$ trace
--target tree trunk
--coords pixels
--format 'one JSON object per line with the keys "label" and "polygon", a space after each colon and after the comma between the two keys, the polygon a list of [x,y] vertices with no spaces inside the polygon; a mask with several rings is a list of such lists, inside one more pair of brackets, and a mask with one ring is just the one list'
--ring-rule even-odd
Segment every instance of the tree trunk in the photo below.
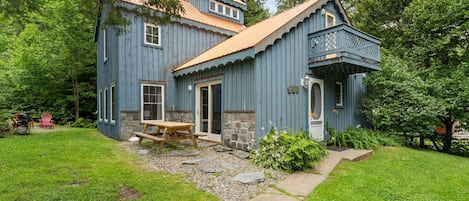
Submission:
{"label": "tree trunk", "polygon": [[425,138],[423,134],[420,134],[419,145],[420,148],[425,148]]}
{"label": "tree trunk", "polygon": [[445,118],[445,126],[446,132],[443,138],[443,152],[448,153],[450,153],[451,149],[452,140],[453,128],[453,123],[449,117],[447,118]]}
{"label": "tree trunk", "polygon": [[75,121],[79,118],[79,108],[80,110],[79,101],[79,96],[78,81],[79,80],[75,79],[72,78],[73,87],[74,101],[74,105],[75,111],[74,115]]}

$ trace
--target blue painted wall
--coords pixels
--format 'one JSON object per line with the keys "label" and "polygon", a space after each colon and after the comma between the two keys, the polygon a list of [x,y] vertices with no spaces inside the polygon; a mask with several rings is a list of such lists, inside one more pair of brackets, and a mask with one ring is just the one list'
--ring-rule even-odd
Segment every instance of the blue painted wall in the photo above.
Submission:
{"label": "blue painted wall", "polygon": [[[307,73],[311,74],[312,72],[307,65],[309,45],[307,41],[307,35],[325,28],[325,16],[321,14],[321,10],[319,8],[316,12],[292,29],[279,40],[262,52],[256,55],[255,65],[256,89],[256,126],[258,138],[268,132],[273,125],[280,129],[284,129],[288,128],[308,130],[308,92],[306,88],[301,87],[298,94],[288,94],[287,88],[290,86],[300,86],[300,80]],[[361,86],[361,77],[357,78],[335,72],[328,74],[313,74],[313,76],[323,79],[325,84],[325,95],[324,99],[325,103],[325,120],[329,121],[330,126],[338,130],[357,124],[357,105],[359,97],[363,91],[363,86]],[[344,82],[344,91],[346,91],[343,109],[338,109],[339,113],[332,113],[335,106],[335,82],[340,80]],[[328,12],[333,13],[336,17],[336,25],[345,21],[343,16],[339,14],[339,8],[333,2],[329,2],[328,4],[322,7]]]}
{"label": "blue painted wall", "polygon": [[[129,14],[127,18],[133,22],[127,28],[127,32],[118,37],[112,29],[108,29],[108,44],[109,56],[107,62],[104,61],[103,52],[103,31],[98,32],[98,49],[97,57],[98,67],[97,71],[98,75],[98,92],[114,83],[116,87],[116,97],[118,101],[116,103],[117,115],[121,111],[140,111],[141,104],[140,97],[141,84],[146,82],[141,80],[144,80],[160,82],[165,85],[165,109],[169,110],[173,108],[171,103],[176,102],[176,84],[170,69],[178,66],[224,40],[231,35],[229,32],[222,32],[214,27],[213,31],[209,31],[210,27],[204,26],[192,26],[198,23],[185,21],[181,22],[175,22],[161,27],[161,46],[153,46],[144,44],[144,20]],[[116,124],[107,123],[103,121],[98,123],[98,129],[103,133],[111,137],[116,138],[120,137],[120,132],[119,124],[120,120],[119,115],[116,116]],[[108,110],[110,113],[110,103],[107,103]],[[105,11],[103,17],[105,17]]]}

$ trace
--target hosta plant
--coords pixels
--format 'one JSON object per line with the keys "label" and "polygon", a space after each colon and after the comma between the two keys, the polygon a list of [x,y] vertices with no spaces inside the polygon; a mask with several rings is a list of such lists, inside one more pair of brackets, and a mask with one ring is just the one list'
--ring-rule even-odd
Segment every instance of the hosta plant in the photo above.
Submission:
{"label": "hosta plant", "polygon": [[291,130],[279,132],[274,128],[262,138],[257,149],[251,152],[251,157],[254,164],[267,168],[280,169],[289,172],[310,168],[324,156],[326,155],[326,150],[324,145],[317,141],[308,138],[308,134],[304,131],[300,130],[296,131]]}

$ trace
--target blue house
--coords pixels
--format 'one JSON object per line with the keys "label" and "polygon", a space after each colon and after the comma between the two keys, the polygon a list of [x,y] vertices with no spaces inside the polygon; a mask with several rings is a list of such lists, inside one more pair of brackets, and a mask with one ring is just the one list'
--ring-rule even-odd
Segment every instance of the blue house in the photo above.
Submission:
{"label": "blue house", "polygon": [[[142,131],[142,121],[151,120],[195,122],[194,132],[207,133],[207,138],[235,148],[248,150],[275,125],[279,129],[291,128],[307,130],[314,139],[327,140],[326,124],[337,130],[365,124],[366,120],[359,112],[359,102],[365,91],[362,81],[368,72],[380,70],[380,40],[354,28],[339,0],[310,0],[298,6],[248,28],[243,26],[246,3],[240,0],[180,0],[186,10],[180,19],[175,19],[169,25],[160,26],[149,23],[129,13],[129,19],[133,22],[122,35],[116,35],[113,29],[97,30],[98,54],[98,129],[105,135],[122,140],[129,138],[133,131]],[[141,5],[140,0],[123,0],[121,6],[132,7]]]}

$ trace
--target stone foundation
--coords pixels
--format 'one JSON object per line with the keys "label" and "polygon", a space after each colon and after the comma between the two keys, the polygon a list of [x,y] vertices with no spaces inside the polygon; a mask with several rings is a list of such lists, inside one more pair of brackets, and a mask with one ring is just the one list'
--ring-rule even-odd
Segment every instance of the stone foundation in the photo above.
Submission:
{"label": "stone foundation", "polygon": [[225,111],[224,113],[223,144],[230,147],[243,150],[248,151],[254,147],[255,143],[255,134],[256,130],[255,119],[255,111]]}
{"label": "stone foundation", "polygon": [[186,122],[193,122],[192,116],[192,112],[190,111],[166,111],[165,114],[165,120],[168,121]]}
{"label": "stone foundation", "polygon": [[125,140],[129,139],[133,134],[132,133],[136,131],[141,131],[143,130],[143,126],[140,122],[140,111],[122,111],[120,114],[120,140]]}

